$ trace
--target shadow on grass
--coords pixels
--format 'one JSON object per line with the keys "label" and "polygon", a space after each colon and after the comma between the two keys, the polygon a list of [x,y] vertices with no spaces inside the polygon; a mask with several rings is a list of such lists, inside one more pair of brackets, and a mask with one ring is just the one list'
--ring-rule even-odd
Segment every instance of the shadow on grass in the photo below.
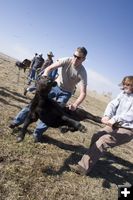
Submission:
{"label": "shadow on grass", "polygon": [[[9,97],[14,98],[14,99],[23,103],[27,103],[27,100],[31,98],[28,98],[25,96],[19,93],[15,92],[3,87],[0,87],[0,95],[4,97]],[[18,98],[16,97],[21,97],[19,98]],[[23,99],[19,99],[21,98],[22,98]]]}
{"label": "shadow on grass", "polygon": [[9,102],[2,98],[0,98],[0,102],[6,105],[8,105],[19,108],[20,109],[22,109],[22,107],[14,104],[9,103]]}
{"label": "shadow on grass", "polygon": [[11,91],[6,88],[2,87],[0,87],[0,93],[1,99],[0,97],[0,102],[6,105],[8,105],[19,108],[20,110],[21,108],[22,107],[9,102],[9,100],[5,98],[9,98],[22,103],[28,104],[29,99],[26,99],[28,98],[16,92]]}
{"label": "shadow on grass", "polygon": [[[113,153],[107,152],[103,158],[103,159],[98,161],[98,162],[95,166],[92,172],[89,176],[93,178],[93,177],[97,178],[101,178],[104,179],[103,182],[103,187],[108,188],[112,187],[111,186],[111,183],[118,185],[123,185],[129,183],[131,186],[133,183],[133,163],[130,162],[112,154]],[[121,169],[119,169],[118,170],[117,165],[121,165]],[[114,165],[115,163],[115,167]]]}
{"label": "shadow on grass", "polygon": [[[105,188],[109,188],[111,187],[111,183],[118,185],[122,185],[126,183],[129,183],[131,186],[133,183],[133,165],[132,163],[110,153],[111,152],[106,152],[106,153],[97,163],[94,167],[92,171],[88,176],[92,178],[102,178],[103,180],[103,187]],[[86,151],[88,149],[81,145],[78,145],[66,144],[62,142],[52,138],[48,136],[46,136],[45,135],[44,140],[46,143],[55,145],[62,149],[72,151],[71,155],[65,160],[63,166],[62,165],[58,171],[56,171],[50,167],[43,168],[42,171],[45,176],[50,175],[54,176],[59,175],[61,175],[63,172],[70,171],[69,166],[67,165],[72,164],[77,164],[77,163],[81,158]],[[121,169],[119,169],[118,170],[117,165],[121,165]],[[115,163],[115,167],[114,165]]]}

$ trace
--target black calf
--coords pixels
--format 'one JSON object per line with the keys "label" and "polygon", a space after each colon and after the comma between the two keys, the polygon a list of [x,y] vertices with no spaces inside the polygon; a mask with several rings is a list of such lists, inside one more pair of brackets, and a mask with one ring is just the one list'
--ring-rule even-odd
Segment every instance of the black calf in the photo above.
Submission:
{"label": "black calf", "polygon": [[38,120],[39,119],[43,122],[49,127],[51,127],[55,128],[63,126],[67,126],[69,131],[76,131],[78,130],[85,133],[86,129],[79,121],[86,119],[90,119],[95,121],[97,122],[101,122],[99,117],[95,117],[95,116],[87,112],[82,109],[78,109],[74,111],[70,111],[67,107],[62,107],[60,104],[53,100],[48,98],[48,94],[50,91],[52,87],[56,86],[56,82],[47,77],[43,77],[42,79],[38,81],[37,86],[36,93],[32,101],[31,102],[30,110],[28,115],[24,123],[24,125],[19,136],[18,137],[18,142],[22,141],[24,139],[27,128],[31,123]]}

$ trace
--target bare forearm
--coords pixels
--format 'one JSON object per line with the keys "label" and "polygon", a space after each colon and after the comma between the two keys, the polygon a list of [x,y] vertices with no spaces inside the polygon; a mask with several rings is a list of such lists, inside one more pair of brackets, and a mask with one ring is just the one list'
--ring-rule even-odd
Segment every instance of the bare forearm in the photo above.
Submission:
{"label": "bare forearm", "polygon": [[55,63],[54,63],[46,68],[44,71],[43,75],[41,76],[48,76],[48,74],[49,74],[51,70],[59,68],[60,66],[58,62],[57,62]]}
{"label": "bare forearm", "polygon": [[77,107],[82,103],[86,96],[86,93],[84,93],[80,94],[80,95],[76,101],[74,103]]}

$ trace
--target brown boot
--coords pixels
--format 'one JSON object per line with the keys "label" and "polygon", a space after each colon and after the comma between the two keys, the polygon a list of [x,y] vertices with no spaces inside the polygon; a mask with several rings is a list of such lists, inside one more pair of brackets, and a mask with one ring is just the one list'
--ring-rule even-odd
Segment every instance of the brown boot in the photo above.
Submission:
{"label": "brown boot", "polygon": [[69,168],[72,169],[70,170],[76,173],[84,176],[85,175],[87,175],[87,172],[84,168],[77,164],[78,165],[73,165],[69,164]]}

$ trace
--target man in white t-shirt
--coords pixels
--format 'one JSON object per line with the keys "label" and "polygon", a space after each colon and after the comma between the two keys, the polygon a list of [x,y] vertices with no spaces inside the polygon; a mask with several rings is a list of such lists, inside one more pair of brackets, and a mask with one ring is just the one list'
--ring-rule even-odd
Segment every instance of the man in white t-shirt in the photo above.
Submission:
{"label": "man in white t-shirt", "polygon": [[[59,60],[48,67],[46,68],[44,73],[43,76],[48,76],[49,72],[54,69],[61,67],[61,72],[57,80],[58,84],[57,88],[58,87],[63,91],[70,93],[72,95],[75,89],[75,86],[79,83],[80,90],[80,94],[78,98],[72,105],[68,105],[71,110],[75,110],[82,102],[86,96],[87,78],[87,74],[85,69],[82,63],[85,59],[87,54],[87,50],[83,47],[78,47],[72,57],[59,59]],[[60,97],[58,97],[57,101],[60,102]]]}

